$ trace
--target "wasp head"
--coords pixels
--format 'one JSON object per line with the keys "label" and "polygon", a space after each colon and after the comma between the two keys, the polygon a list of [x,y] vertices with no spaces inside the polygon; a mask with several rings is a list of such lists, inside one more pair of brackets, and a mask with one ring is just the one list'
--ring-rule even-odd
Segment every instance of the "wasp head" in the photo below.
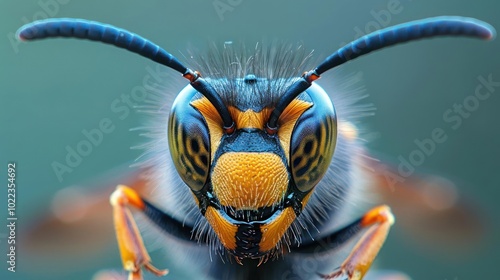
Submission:
{"label": "wasp head", "polygon": [[220,111],[209,99],[190,86],[181,91],[173,105],[169,123],[169,142],[173,160],[179,174],[190,188],[201,211],[225,248],[238,258],[262,258],[278,252],[287,231],[305,207],[314,187],[326,172],[331,161],[336,141],[336,116],[332,103],[326,93],[317,84],[299,94],[285,105],[277,120],[277,127],[269,130],[269,121],[287,89],[298,79],[283,78],[271,79],[250,74],[240,78],[220,78],[207,80],[224,102],[233,124],[230,130],[225,127]]}

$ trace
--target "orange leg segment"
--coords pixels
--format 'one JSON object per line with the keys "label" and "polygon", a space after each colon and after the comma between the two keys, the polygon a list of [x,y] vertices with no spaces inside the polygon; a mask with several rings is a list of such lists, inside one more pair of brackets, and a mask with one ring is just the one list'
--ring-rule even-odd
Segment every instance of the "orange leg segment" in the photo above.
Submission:
{"label": "orange leg segment", "polygon": [[124,269],[129,272],[129,280],[137,280],[142,279],[141,269],[144,268],[157,276],[162,276],[167,274],[169,270],[161,270],[155,267],[151,263],[151,259],[145,247],[139,231],[131,213],[127,206],[132,206],[144,212],[145,208],[145,204],[136,191],[126,186],[119,185],[110,197],[110,202],[113,208],[113,216],[116,235]]}
{"label": "orange leg segment", "polygon": [[320,275],[325,279],[333,279],[344,275],[348,277],[349,280],[361,280],[366,274],[386,239],[391,226],[394,222],[394,218],[388,206],[384,205],[373,208],[363,216],[359,222],[359,225],[363,228],[368,228],[368,229],[354,247],[350,254],[342,264],[339,269],[328,275]]}

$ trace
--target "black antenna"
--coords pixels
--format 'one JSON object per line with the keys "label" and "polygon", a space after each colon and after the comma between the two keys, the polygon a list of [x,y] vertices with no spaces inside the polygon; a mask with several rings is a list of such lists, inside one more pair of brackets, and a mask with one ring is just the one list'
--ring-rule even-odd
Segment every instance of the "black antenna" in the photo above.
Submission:
{"label": "black antenna", "polygon": [[302,77],[290,86],[285,93],[280,99],[270,116],[266,129],[268,133],[272,134],[276,133],[277,129],[279,116],[292,100],[309,87],[313,81],[319,78],[321,74],[346,62],[376,50],[402,43],[427,38],[441,36],[456,36],[471,37],[489,40],[495,38],[495,29],[490,25],[482,21],[470,18],[451,16],[444,16],[425,19],[406,23],[383,29],[364,36],[344,46],[328,57],[318,66],[314,70],[304,73]]}
{"label": "black antenna", "polygon": [[190,81],[191,86],[201,93],[214,105],[222,119],[224,126],[224,130],[228,133],[234,132],[234,123],[228,110],[221,98],[215,90],[207,81],[203,79],[199,73],[186,67],[172,55],[162,48],[147,39],[123,29],[97,22],[80,19],[64,18],[56,18],[37,21],[23,26],[17,31],[17,36],[20,40],[25,41],[56,37],[87,39],[113,45],[135,53],[180,72],[184,77]]}

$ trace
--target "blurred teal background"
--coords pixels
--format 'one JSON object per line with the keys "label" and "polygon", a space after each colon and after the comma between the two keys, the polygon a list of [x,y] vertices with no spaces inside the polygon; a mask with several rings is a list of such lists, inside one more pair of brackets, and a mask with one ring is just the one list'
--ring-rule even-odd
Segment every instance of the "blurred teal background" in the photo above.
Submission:
{"label": "blurred teal background", "polygon": [[[152,40],[182,59],[190,45],[202,51],[209,42],[242,41],[250,47],[263,40],[278,40],[303,43],[307,49],[313,49],[316,60],[324,57],[355,37],[357,28],[364,30],[367,24],[376,20],[373,13],[386,9],[391,0],[341,1],[111,1],[42,0],[38,1],[1,1],[0,50],[1,59],[0,78],[0,182],[6,182],[6,165],[10,160],[18,163],[17,197],[18,237],[41,212],[49,211],[51,197],[60,189],[89,179],[137,157],[141,152],[128,149],[144,140],[130,129],[141,125],[144,117],[134,111],[122,121],[110,109],[110,104],[122,94],[129,94],[135,86],[141,85],[147,66],[155,67],[154,63],[127,52],[99,44],[77,41],[50,40],[27,44],[14,42],[12,36],[20,25],[45,16],[86,18],[108,23],[130,30]],[[442,116],[444,112],[474,93],[479,77],[492,75],[494,81],[500,81],[500,40],[489,42],[466,39],[445,38],[400,46],[372,54],[342,67],[341,73],[362,72],[364,86],[370,96],[365,101],[377,106],[376,116],[365,119],[364,128],[373,132],[369,146],[396,163],[399,155],[407,156],[415,147],[414,140],[428,138],[435,127],[450,128]],[[446,176],[460,184],[460,193],[476,204],[490,224],[485,238],[468,256],[450,257],[411,242],[396,225],[379,257],[380,267],[404,271],[415,279],[498,279],[496,269],[500,254],[500,203],[499,142],[500,92],[499,88],[470,115],[457,130],[447,129],[449,138],[417,169]],[[118,251],[114,242],[102,250],[102,254],[79,264],[71,264],[71,256],[62,256],[59,262],[43,263],[43,258],[18,255],[16,274],[6,272],[6,227],[0,225],[0,279],[89,279],[100,268],[119,268]],[[491,0],[479,1],[421,1],[399,0],[401,13],[391,14],[390,25],[437,15],[461,15],[481,19],[500,29],[499,2]],[[108,117],[116,127],[72,172],[64,175],[62,183],[58,180],[51,167],[52,161],[64,162],[67,144],[73,147],[83,138],[81,130],[96,128],[101,120]],[[6,220],[6,183],[1,183],[0,216],[3,224]],[[233,3],[230,9],[219,16],[214,6],[216,2]],[[52,248],[52,254],[57,254],[58,248]],[[73,267],[68,273],[63,267]],[[178,86],[180,78],[173,82]]]}

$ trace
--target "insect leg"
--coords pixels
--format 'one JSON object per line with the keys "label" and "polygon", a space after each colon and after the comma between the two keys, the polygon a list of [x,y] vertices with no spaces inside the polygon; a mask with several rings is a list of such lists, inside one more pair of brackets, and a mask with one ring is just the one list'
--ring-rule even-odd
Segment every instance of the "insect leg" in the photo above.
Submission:
{"label": "insect leg", "polygon": [[142,238],[130,211],[126,206],[132,206],[142,211],[146,211],[146,205],[144,200],[132,189],[120,184],[110,197],[110,202],[113,208],[113,216],[116,235],[124,269],[129,272],[129,280],[142,279],[141,268],[143,267],[157,276],[162,276],[168,273],[168,270],[159,270],[151,264],[151,259],[144,245]]}
{"label": "insect leg", "polygon": [[355,233],[357,232],[356,228],[363,229],[367,228],[368,229],[354,247],[350,254],[342,264],[339,269],[328,275],[320,275],[325,279],[332,279],[346,274],[350,280],[362,279],[369,269],[385,240],[391,226],[394,222],[394,218],[388,206],[383,205],[374,208],[369,211],[359,220],[341,231],[349,230],[349,228],[353,228]]}

